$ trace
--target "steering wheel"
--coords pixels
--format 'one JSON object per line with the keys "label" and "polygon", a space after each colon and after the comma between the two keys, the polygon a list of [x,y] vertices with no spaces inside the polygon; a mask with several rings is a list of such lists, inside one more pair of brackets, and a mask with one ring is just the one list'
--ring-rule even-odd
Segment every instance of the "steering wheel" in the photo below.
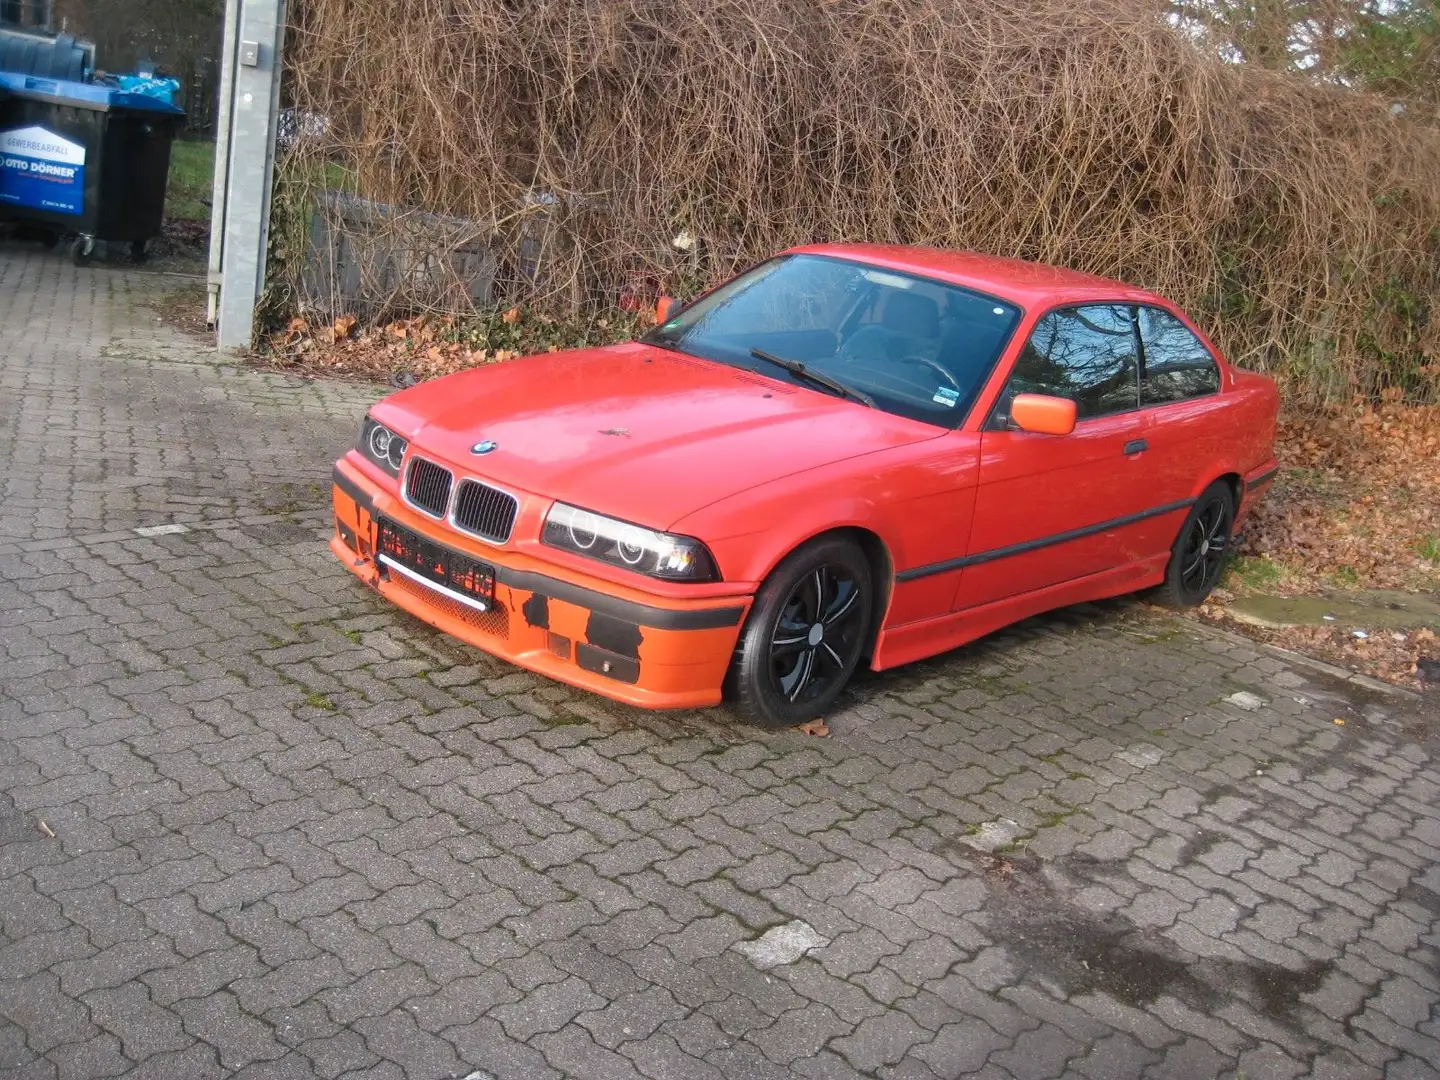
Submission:
{"label": "steering wheel", "polygon": [[918,354],[913,354],[899,358],[898,362],[918,365],[930,368],[935,372],[959,394],[963,394],[962,388],[958,381],[951,372],[934,360]]}

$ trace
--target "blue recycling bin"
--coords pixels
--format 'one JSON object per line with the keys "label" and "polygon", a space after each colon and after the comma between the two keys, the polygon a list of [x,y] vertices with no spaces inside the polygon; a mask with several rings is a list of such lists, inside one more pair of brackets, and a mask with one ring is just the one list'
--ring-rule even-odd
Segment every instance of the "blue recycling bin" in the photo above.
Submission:
{"label": "blue recycling bin", "polygon": [[0,72],[0,217],[40,230],[53,239],[72,236],[71,255],[78,265],[90,262],[98,241],[129,244],[132,257],[143,260],[149,241],[161,231],[171,144],[184,121],[184,110],[158,97],[95,84]]}

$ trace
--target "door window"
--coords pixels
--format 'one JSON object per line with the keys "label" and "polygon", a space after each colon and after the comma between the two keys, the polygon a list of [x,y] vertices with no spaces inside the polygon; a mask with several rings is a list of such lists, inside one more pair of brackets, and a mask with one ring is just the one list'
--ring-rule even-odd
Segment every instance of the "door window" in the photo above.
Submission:
{"label": "door window", "polygon": [[1015,365],[996,417],[1008,418],[1009,402],[1019,393],[1043,394],[1075,400],[1079,420],[1134,409],[1138,406],[1138,358],[1132,307],[1106,304],[1057,309],[1041,318]]}
{"label": "door window", "polygon": [[1141,379],[1141,402],[1148,407],[1218,393],[1220,386],[1219,372],[1215,360],[1193,332],[1171,313],[1158,308],[1141,307],[1139,317],[1139,328],[1144,350],[1144,368]]}

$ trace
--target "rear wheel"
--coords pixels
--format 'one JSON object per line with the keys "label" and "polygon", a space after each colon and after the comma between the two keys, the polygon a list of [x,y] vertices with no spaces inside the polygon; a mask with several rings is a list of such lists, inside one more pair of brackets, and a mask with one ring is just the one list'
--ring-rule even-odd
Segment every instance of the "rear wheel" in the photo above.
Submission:
{"label": "rear wheel", "polygon": [[1188,608],[1202,603],[1217,584],[1224,569],[1234,525],[1235,504],[1230,485],[1223,481],[1218,481],[1205,490],[1196,501],[1180,530],[1172,549],[1164,583],[1153,592],[1152,600],[1173,608]]}
{"label": "rear wheel", "polygon": [[838,536],[815,541],[790,554],[762,585],[742,635],[727,680],[728,695],[742,716],[764,728],[779,729],[820,717],[834,703],[857,666],[868,633],[873,605],[873,585],[867,560],[855,544]]}

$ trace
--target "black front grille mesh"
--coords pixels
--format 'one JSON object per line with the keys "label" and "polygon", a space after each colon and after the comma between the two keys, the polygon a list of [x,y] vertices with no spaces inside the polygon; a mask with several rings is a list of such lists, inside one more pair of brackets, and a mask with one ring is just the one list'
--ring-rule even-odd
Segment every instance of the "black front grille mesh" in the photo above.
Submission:
{"label": "black front grille mesh", "polygon": [[496,543],[503,543],[509,539],[518,508],[516,499],[509,494],[474,480],[461,480],[457,493],[453,521],[461,529]]}
{"label": "black front grille mesh", "polygon": [[434,517],[443,518],[448,506],[453,477],[450,471],[423,458],[415,457],[411,461],[407,474],[406,496],[412,504]]}

